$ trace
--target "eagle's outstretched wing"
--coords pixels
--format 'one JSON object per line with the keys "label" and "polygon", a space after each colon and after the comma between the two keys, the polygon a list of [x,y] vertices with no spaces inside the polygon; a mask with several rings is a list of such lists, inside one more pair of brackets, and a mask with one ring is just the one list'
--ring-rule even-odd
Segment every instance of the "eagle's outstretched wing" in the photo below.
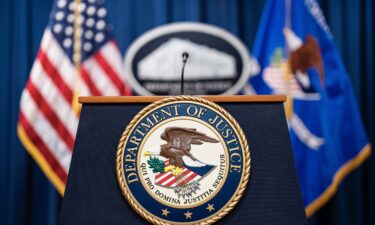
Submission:
{"label": "eagle's outstretched wing", "polygon": [[165,140],[168,143],[161,145],[161,150],[160,155],[164,157],[169,158],[170,165],[174,165],[180,167],[184,166],[183,156],[186,156],[190,158],[194,161],[198,161],[190,152],[192,144],[199,145],[203,144],[205,142],[215,143],[220,142],[214,138],[212,138],[203,133],[199,132],[192,128],[174,127],[168,127],[161,135],[161,139]]}
{"label": "eagle's outstretched wing", "polygon": [[320,80],[323,85],[324,83],[324,67],[322,58],[318,41],[313,36],[309,35],[307,35],[305,44],[304,44],[299,48],[293,52],[291,52],[290,59],[291,67],[292,71],[294,74],[299,70],[304,73],[306,73],[306,72],[309,68],[314,67],[317,69]]}
{"label": "eagle's outstretched wing", "polygon": [[192,144],[199,145],[203,144],[204,142],[217,143],[218,141],[217,139],[210,137],[203,133],[196,131],[197,130],[193,128],[171,127],[167,127],[161,137],[162,139],[168,142],[169,146],[174,148],[184,150],[190,150]]}

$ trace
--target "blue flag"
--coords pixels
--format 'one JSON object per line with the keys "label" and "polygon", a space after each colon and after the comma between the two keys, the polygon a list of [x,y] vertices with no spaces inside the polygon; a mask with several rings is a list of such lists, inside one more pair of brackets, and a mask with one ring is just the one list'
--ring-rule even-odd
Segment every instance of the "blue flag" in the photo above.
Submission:
{"label": "blue flag", "polygon": [[293,0],[279,1],[268,0],[265,6],[255,42],[253,53],[260,66],[260,73],[250,79],[250,83],[257,94],[288,94],[288,100],[285,104],[285,110],[289,125],[295,160],[307,216],[311,216],[315,212],[335,193],[339,184],[348,173],[357,167],[369,156],[371,151],[348,75],[336,48],[331,34],[321,10],[315,0]]}

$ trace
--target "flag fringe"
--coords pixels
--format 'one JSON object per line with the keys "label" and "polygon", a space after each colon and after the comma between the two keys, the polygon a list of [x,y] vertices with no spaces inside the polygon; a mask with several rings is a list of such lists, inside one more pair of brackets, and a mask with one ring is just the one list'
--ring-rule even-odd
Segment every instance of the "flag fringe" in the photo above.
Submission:
{"label": "flag fringe", "polygon": [[362,149],[355,157],[349,160],[343,165],[340,168],[335,174],[335,175],[331,183],[325,191],[306,207],[305,208],[306,216],[309,218],[328,202],[336,192],[338,188],[338,187],[345,177],[351,172],[360,166],[371,154],[371,146],[368,142]]}
{"label": "flag fringe", "polygon": [[64,194],[65,188],[65,184],[62,182],[46,160],[35,145],[32,142],[27,135],[23,128],[19,123],[17,126],[17,131],[19,138],[26,149],[27,151],[37,163],[40,167],[41,169],[50,181],[55,187],[61,196],[65,195]]}

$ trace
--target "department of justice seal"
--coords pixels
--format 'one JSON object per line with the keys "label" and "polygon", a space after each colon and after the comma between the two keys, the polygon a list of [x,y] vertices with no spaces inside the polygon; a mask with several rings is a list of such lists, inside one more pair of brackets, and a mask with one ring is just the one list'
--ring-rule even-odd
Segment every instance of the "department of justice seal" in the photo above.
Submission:
{"label": "department of justice seal", "polygon": [[211,224],[220,219],[233,209],[245,191],[250,175],[250,153],[246,138],[240,126],[230,114],[218,105],[202,98],[189,96],[179,96],[162,99],[146,107],[137,114],[128,125],[122,135],[117,149],[116,164],[117,176],[120,187],[125,198],[136,212],[151,223],[158,224]]}

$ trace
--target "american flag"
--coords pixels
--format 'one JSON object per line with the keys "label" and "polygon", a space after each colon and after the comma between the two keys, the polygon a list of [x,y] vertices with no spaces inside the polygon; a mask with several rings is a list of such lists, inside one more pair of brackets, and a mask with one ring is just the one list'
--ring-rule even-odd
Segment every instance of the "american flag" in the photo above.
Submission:
{"label": "american flag", "polygon": [[[75,94],[78,90],[79,95],[86,96],[93,95],[97,96],[102,95],[131,95],[130,89],[126,87],[123,78],[122,58],[119,50],[112,36],[112,27],[109,23],[105,6],[103,0],[82,0],[78,1],[56,0],[51,12],[49,22],[46,28],[42,39],[40,48],[21,98],[18,126],[18,134],[26,149],[41,167],[43,171],[61,194],[63,194],[68,174],[79,117],[79,113],[74,109]],[[78,68],[76,62],[75,57],[81,60]]]}

